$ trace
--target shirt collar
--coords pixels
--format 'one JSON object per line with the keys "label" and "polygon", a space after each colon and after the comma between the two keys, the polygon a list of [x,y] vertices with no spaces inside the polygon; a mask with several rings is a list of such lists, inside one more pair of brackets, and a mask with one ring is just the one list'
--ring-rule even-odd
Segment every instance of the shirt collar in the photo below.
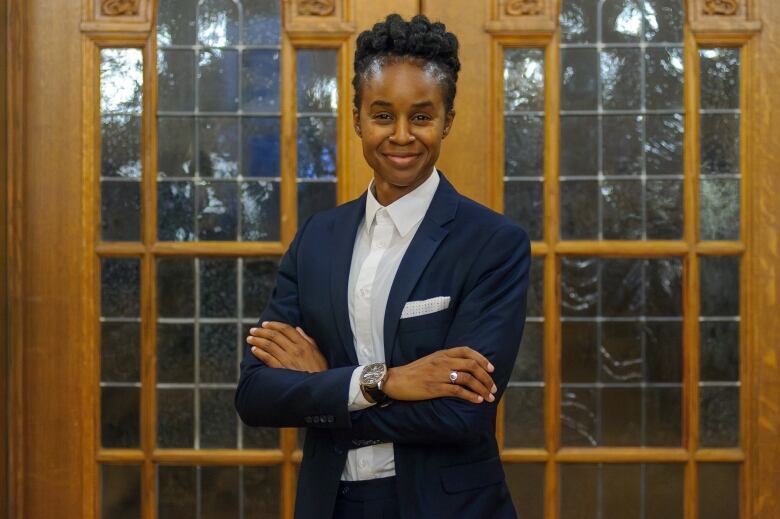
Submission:
{"label": "shirt collar", "polygon": [[378,210],[384,207],[387,211],[400,235],[404,237],[423,219],[429,207],[440,181],[439,173],[434,167],[431,175],[419,186],[412,191],[403,196],[388,206],[382,206],[378,201],[373,193],[374,185],[374,179],[369,184],[365,212],[365,233],[369,231]]}

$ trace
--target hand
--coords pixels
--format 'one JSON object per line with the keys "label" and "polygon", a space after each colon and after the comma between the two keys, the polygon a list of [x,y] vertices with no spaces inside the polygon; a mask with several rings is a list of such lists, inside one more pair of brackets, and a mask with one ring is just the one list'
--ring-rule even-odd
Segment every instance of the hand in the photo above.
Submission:
{"label": "hand", "polygon": [[310,337],[299,327],[294,328],[287,324],[279,322],[262,322],[262,328],[252,328],[246,342],[252,346],[252,354],[268,366],[274,368],[285,368],[299,371],[314,372],[320,372],[328,369],[327,361],[318,348],[315,341]]}
{"label": "hand", "polygon": [[[466,345],[437,351],[404,366],[390,368],[383,389],[387,395],[396,400],[424,400],[442,397],[456,397],[476,403],[485,401],[494,402],[497,389],[489,373],[495,369],[484,356]],[[456,383],[451,383],[449,376],[452,371],[459,373]]]}

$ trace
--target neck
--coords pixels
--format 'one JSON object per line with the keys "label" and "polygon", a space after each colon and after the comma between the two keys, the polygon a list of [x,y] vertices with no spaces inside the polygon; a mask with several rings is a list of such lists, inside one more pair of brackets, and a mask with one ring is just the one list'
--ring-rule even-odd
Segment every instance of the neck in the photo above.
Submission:
{"label": "neck", "polygon": [[406,186],[398,186],[390,183],[374,171],[374,181],[372,187],[373,193],[378,202],[383,206],[387,206],[413,191],[421,185],[430,177],[434,170],[433,167],[430,172],[426,175],[417,179],[414,183]]}

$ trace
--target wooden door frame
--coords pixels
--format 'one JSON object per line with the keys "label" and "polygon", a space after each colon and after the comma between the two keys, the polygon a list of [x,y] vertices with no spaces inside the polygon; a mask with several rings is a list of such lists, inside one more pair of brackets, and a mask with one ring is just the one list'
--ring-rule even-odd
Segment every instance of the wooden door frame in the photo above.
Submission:
{"label": "wooden door frame", "polygon": [[[86,271],[80,260],[90,254],[82,238],[89,222],[83,221],[83,172],[93,155],[81,154],[85,128],[89,127],[82,114],[90,111],[73,92],[81,92],[84,18],[92,1],[55,3],[39,0],[2,0],[0,4],[8,14],[7,82],[2,92],[7,108],[5,159],[7,178],[0,193],[8,213],[0,219],[7,243],[7,254],[0,266],[8,275],[7,285],[0,285],[8,309],[1,314],[9,341],[0,343],[0,374],[4,374],[8,358],[10,397],[1,394],[0,412],[9,407],[8,422],[0,415],[0,434],[8,434],[8,464],[0,464],[0,484],[7,465],[9,518],[91,517],[93,489],[85,487],[83,475],[93,471],[92,445],[82,439],[92,433],[83,429],[95,419],[79,420],[93,411],[83,405],[82,392],[78,376],[88,363],[81,355],[91,332],[90,291],[85,289]],[[773,93],[780,85],[780,6],[775,0],[747,0],[747,4],[762,24],[762,30],[746,43],[745,81],[750,91],[744,111],[747,117],[745,187],[748,192],[745,269],[748,273],[744,287],[750,311],[745,320],[750,363],[745,368],[745,390],[754,397],[744,411],[747,424],[745,450],[748,488],[744,489],[748,516],[763,519],[780,518],[780,482],[776,467],[780,465],[780,447],[777,439],[780,429],[780,353],[776,344],[780,331],[780,215],[780,160],[774,132],[780,127],[780,111],[767,109]],[[58,340],[55,364],[52,348],[52,336]],[[57,254],[40,252],[50,245]],[[125,31],[139,31],[137,26],[120,28]],[[62,452],[74,448],[77,454]]]}

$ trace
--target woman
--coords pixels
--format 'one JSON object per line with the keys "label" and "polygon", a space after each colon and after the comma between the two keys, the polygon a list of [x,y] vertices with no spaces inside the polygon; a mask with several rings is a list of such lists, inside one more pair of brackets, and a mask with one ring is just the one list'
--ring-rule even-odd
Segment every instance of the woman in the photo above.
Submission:
{"label": "woman", "polygon": [[276,287],[257,328],[251,329],[236,396],[236,408],[247,425],[307,428],[298,483],[296,517],[515,518],[495,440],[496,405],[509,379],[521,339],[525,318],[531,244],[525,231],[498,214],[460,195],[435,167],[442,141],[452,129],[459,62],[457,37],[421,15],[407,22],[395,14],[358,36],[355,60],[353,123],[374,178],[361,198],[311,217],[301,227],[281,263]]}

